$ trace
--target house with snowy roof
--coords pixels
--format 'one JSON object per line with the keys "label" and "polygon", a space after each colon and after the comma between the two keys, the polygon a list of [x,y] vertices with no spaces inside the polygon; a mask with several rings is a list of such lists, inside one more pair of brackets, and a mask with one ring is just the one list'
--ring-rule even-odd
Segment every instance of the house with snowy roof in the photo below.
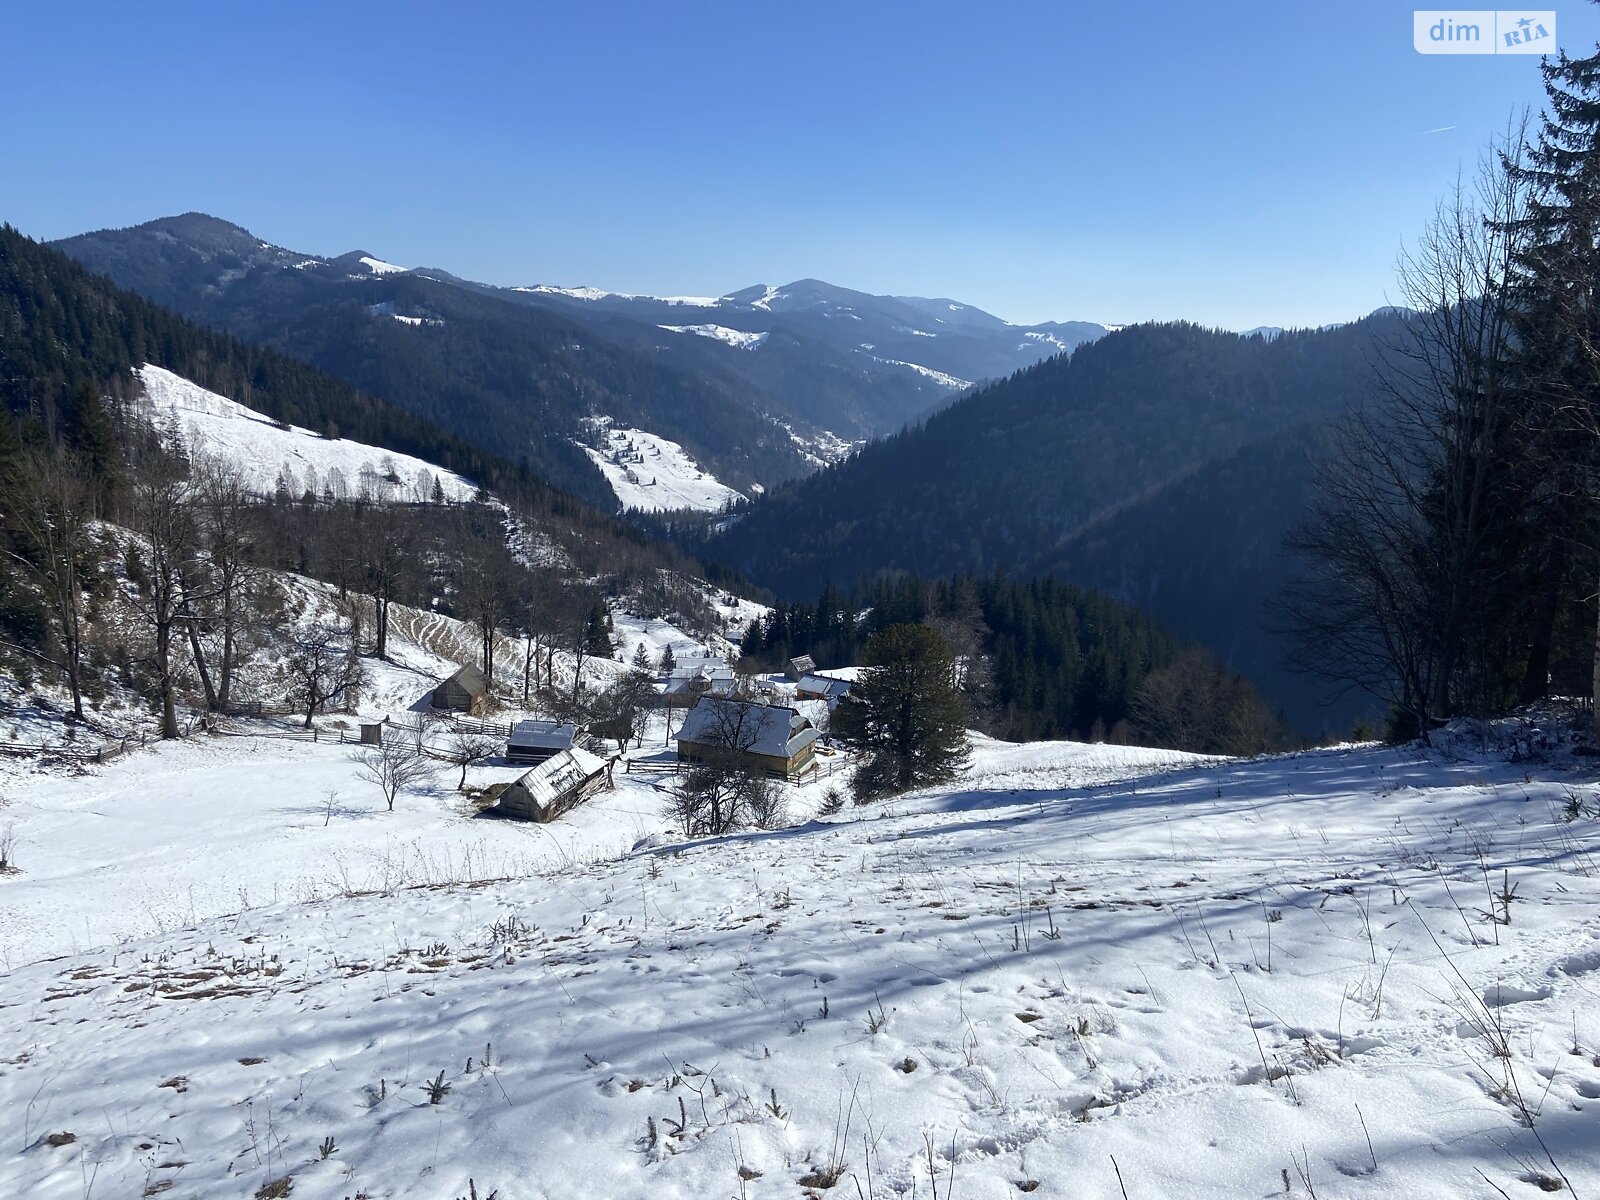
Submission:
{"label": "house with snowy roof", "polygon": [[820,734],[815,725],[795,708],[703,695],[686,716],[676,742],[679,761],[690,765],[726,759],[782,779],[798,779],[816,769],[815,746]]}
{"label": "house with snowy roof", "polygon": [[850,690],[852,685],[849,681],[816,674],[808,674],[797,683],[795,690],[795,700],[813,700],[826,702],[830,712]]}

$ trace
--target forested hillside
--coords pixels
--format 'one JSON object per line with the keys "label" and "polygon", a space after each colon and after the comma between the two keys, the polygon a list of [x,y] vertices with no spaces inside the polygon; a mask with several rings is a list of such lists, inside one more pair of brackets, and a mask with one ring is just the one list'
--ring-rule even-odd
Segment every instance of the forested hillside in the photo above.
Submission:
{"label": "forested hillside", "polygon": [[[1144,606],[1214,650],[1237,669],[1273,673],[1272,699],[1289,706],[1297,723],[1314,731],[1330,719],[1321,709],[1320,687],[1281,670],[1281,648],[1263,624],[1264,604],[1289,570],[1281,536],[1304,507],[1317,428],[1357,404],[1369,385],[1369,362],[1398,327],[1399,317],[1385,313],[1335,330],[1248,337],[1182,324],[1133,326],[976,392],[912,429],[863,449],[844,465],[767,495],[709,541],[706,553],[725,559],[786,595],[807,595],[826,579],[845,585],[881,570],[902,569],[925,575],[1002,571],[1024,579],[1043,571]],[[1348,708],[1330,720],[1347,724]]]}
{"label": "forested hillside", "polygon": [[777,606],[765,621],[750,626],[742,642],[741,662],[779,670],[795,653],[811,654],[823,669],[859,663],[873,634],[899,624],[927,624],[937,631],[955,654],[971,724],[997,737],[1018,741],[1056,739],[1160,745],[1204,753],[1253,754],[1294,744],[1294,733],[1258,696],[1252,684],[1197,646],[1183,644],[1168,628],[1141,612],[1096,593],[1045,578],[1017,584],[999,575],[982,578],[964,575],[939,585],[906,578],[884,579],[846,594],[825,586],[814,603],[799,601]]}

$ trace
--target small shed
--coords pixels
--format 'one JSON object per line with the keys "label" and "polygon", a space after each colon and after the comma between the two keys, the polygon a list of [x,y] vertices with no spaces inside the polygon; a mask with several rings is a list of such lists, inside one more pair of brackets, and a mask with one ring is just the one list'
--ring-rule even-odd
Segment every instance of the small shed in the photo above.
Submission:
{"label": "small shed", "polygon": [[813,723],[792,707],[703,696],[686,717],[676,743],[680,762],[694,764],[730,754],[742,763],[783,779],[796,779],[816,769],[814,746],[820,735]]}
{"label": "small shed", "polygon": [[852,685],[847,681],[809,673],[796,685],[795,696],[796,700],[816,700],[826,702],[830,712],[849,691]]}
{"label": "small shed", "polygon": [[431,705],[435,710],[465,712],[480,716],[486,707],[488,696],[488,684],[482,672],[474,666],[467,664],[437,685],[433,691]]}
{"label": "small shed", "polygon": [[511,763],[540,763],[574,747],[577,735],[576,725],[550,720],[525,720],[515,724],[508,739],[506,757]]}
{"label": "small shed", "polygon": [[799,682],[816,671],[816,665],[813,658],[807,654],[789,659],[786,670],[786,677],[792,681]]}
{"label": "small shed", "polygon": [[611,763],[577,746],[554,754],[510,784],[500,795],[495,811],[507,816],[543,823],[553,820],[611,786]]}

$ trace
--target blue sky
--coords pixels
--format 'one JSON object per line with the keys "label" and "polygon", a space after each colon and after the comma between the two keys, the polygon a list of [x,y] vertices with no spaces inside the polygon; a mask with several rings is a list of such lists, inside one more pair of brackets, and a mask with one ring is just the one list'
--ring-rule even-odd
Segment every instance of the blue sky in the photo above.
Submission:
{"label": "blue sky", "polygon": [[[8,11],[0,217],[42,239],[197,209],[240,223],[270,242],[321,254],[360,248],[407,266],[434,265],[487,282],[585,284],[635,292],[709,294],[812,275],[873,292],[954,296],[1014,320],[1188,318],[1232,328],[1346,319],[1386,302],[1398,245],[1423,226],[1435,200],[1515,110],[1541,100],[1537,56],[1418,56],[1411,46],[1412,6],[1383,2],[1165,3],[696,3],[354,4],[29,4]],[[1557,7],[1561,44],[1586,53],[1600,37],[1600,17],[1589,3]]]}

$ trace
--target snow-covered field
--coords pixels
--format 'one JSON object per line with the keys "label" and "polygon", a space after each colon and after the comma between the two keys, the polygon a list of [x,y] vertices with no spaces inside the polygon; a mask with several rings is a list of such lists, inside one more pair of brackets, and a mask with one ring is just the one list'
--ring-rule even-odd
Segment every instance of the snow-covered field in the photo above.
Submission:
{"label": "snow-covered field", "polygon": [[748,332],[714,324],[697,324],[695,325],[660,325],[661,329],[674,332],[694,334],[714,339],[739,349],[755,349],[769,337],[767,332]]}
{"label": "snow-covered field", "polygon": [[731,501],[744,499],[738,491],[725,485],[707,472],[676,442],[641,430],[617,427],[606,423],[601,426],[605,441],[604,450],[583,447],[610,484],[624,510],[655,511],[690,510],[718,512]]}
{"label": "snow-covered field", "polygon": [[[28,937],[60,958],[10,970],[0,991],[0,1194],[33,1197],[463,1197],[586,1197],[1268,1197],[1489,1197],[1600,1190],[1600,827],[1594,782],[1572,768],[1358,747],[1245,763],[1109,747],[978,743],[971,775],[958,785],[782,830],[616,854],[575,824],[542,831],[461,815],[445,794],[406,799],[392,816],[353,786],[327,823],[318,792],[343,770],[333,750],[299,745],[176,745],[85,776],[9,780],[7,817],[26,832],[23,874],[0,880],[6,911],[55,916]],[[654,821],[643,777],[581,813],[616,837]],[[214,919],[187,898],[195,878],[243,873],[250,904],[277,901]],[[462,860],[532,858],[543,835],[594,849],[487,883]],[[159,933],[98,950],[110,923],[136,919],[139,876],[165,899]],[[436,866],[382,877],[406,837]],[[325,900],[295,895],[308,877],[337,883]],[[344,886],[340,857],[366,870]],[[69,931],[89,914],[101,935]]]}
{"label": "snow-covered field", "polygon": [[175,426],[189,451],[224,458],[239,470],[249,488],[270,496],[283,478],[292,494],[329,489],[340,496],[369,496],[381,500],[428,502],[436,480],[448,500],[470,500],[477,490],[469,480],[420,459],[349,440],[324,438],[313,431],[292,426],[285,428],[247,407],[205,389],[165,369],[146,364],[137,371],[144,387],[144,402],[159,431]]}

